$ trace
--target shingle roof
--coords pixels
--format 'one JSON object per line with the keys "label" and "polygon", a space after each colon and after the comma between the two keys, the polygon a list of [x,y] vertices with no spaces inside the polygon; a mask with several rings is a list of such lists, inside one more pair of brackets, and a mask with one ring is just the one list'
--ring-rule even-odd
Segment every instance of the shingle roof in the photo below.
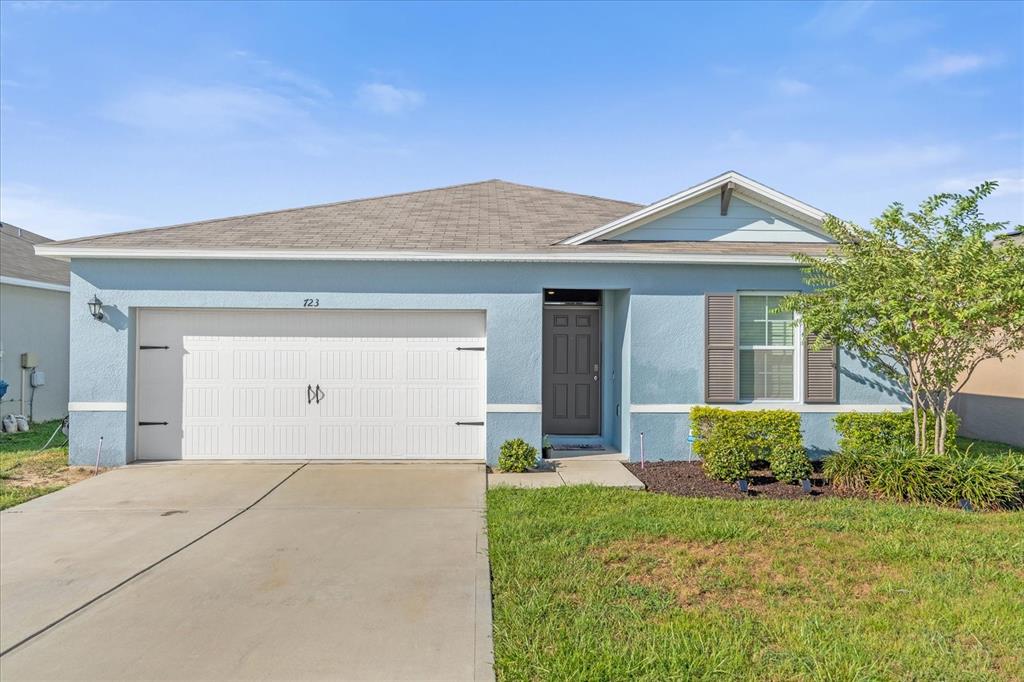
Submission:
{"label": "shingle roof", "polygon": [[0,223],[0,276],[53,284],[69,285],[69,265],[65,262],[36,255],[33,247],[38,244],[52,241],[42,236],[6,223]]}
{"label": "shingle roof", "polygon": [[205,221],[160,228],[67,240],[59,244],[95,248],[226,249],[503,251],[512,250],[537,250],[636,210],[638,204],[527,186],[498,180],[492,180],[443,188]]}
{"label": "shingle roof", "polygon": [[441,255],[478,254],[503,255],[534,254],[602,257],[621,255],[659,258],[694,254],[784,257],[797,252],[821,255],[828,246],[814,243],[719,242],[619,242],[595,240],[576,245],[561,245],[566,239],[631,214],[643,207],[638,204],[535,187],[498,180],[490,180],[442,188],[211,220],[55,242],[47,247],[72,247],[60,254],[126,250],[137,254],[152,251],[165,258],[180,250],[195,258],[196,252],[258,252],[265,258],[267,253],[292,251],[298,253],[343,252],[347,254],[394,252]]}

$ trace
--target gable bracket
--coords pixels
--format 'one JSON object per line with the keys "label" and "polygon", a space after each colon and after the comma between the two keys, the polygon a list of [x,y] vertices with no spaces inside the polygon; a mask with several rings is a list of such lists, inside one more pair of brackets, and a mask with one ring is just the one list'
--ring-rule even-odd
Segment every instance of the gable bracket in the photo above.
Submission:
{"label": "gable bracket", "polygon": [[735,183],[730,181],[721,186],[721,205],[720,216],[727,216],[729,207],[733,192],[735,188]]}

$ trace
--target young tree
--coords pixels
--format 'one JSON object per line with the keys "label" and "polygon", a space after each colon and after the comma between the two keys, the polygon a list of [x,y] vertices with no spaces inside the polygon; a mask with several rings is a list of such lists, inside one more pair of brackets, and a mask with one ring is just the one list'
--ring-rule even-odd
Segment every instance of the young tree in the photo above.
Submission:
{"label": "young tree", "polygon": [[877,373],[894,381],[904,391],[912,407],[918,450],[943,453],[950,402],[982,361],[1005,357],[1024,349],[1024,245],[1007,240],[990,241],[987,235],[1006,227],[1006,223],[986,223],[978,204],[996,189],[996,182],[986,182],[965,194],[937,194],[924,201],[917,212],[906,212],[902,204],[894,203],[867,230],[829,215],[823,226],[838,243],[825,257],[796,256],[806,266],[805,279],[814,292],[789,296],[782,306],[800,313],[806,330],[819,335],[818,347],[829,340],[857,354]]}

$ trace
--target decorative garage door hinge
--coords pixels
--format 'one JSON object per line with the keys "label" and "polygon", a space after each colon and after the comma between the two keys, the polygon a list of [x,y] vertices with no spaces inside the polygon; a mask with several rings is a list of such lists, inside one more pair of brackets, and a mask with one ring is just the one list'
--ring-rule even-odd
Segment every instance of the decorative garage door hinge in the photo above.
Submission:
{"label": "decorative garage door hinge", "polygon": [[486,423],[482,421],[458,421],[454,423],[459,426],[482,426]]}
{"label": "decorative garage door hinge", "polygon": [[156,349],[165,350],[169,349],[169,346],[163,345],[164,346],[150,345],[140,345],[139,348],[141,350],[154,350]]}
{"label": "decorative garage door hinge", "polygon": [[138,424],[140,426],[157,426],[155,425],[165,426],[169,423],[165,421],[156,422],[158,421],[139,421]]}
{"label": "decorative garage door hinge", "polygon": [[457,347],[456,350],[461,351],[485,351],[485,347]]}
{"label": "decorative garage door hinge", "polygon": [[311,385],[307,385],[307,404],[311,404],[314,400],[318,405],[326,395],[322,390],[318,383],[314,389]]}

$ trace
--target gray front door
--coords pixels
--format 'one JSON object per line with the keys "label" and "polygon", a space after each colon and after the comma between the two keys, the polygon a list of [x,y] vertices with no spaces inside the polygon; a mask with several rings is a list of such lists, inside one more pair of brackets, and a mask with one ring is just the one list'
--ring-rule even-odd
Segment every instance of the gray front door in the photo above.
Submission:
{"label": "gray front door", "polygon": [[600,371],[600,309],[592,307],[549,306],[544,309],[543,382],[543,431],[549,434],[595,435],[600,433],[601,376]]}

